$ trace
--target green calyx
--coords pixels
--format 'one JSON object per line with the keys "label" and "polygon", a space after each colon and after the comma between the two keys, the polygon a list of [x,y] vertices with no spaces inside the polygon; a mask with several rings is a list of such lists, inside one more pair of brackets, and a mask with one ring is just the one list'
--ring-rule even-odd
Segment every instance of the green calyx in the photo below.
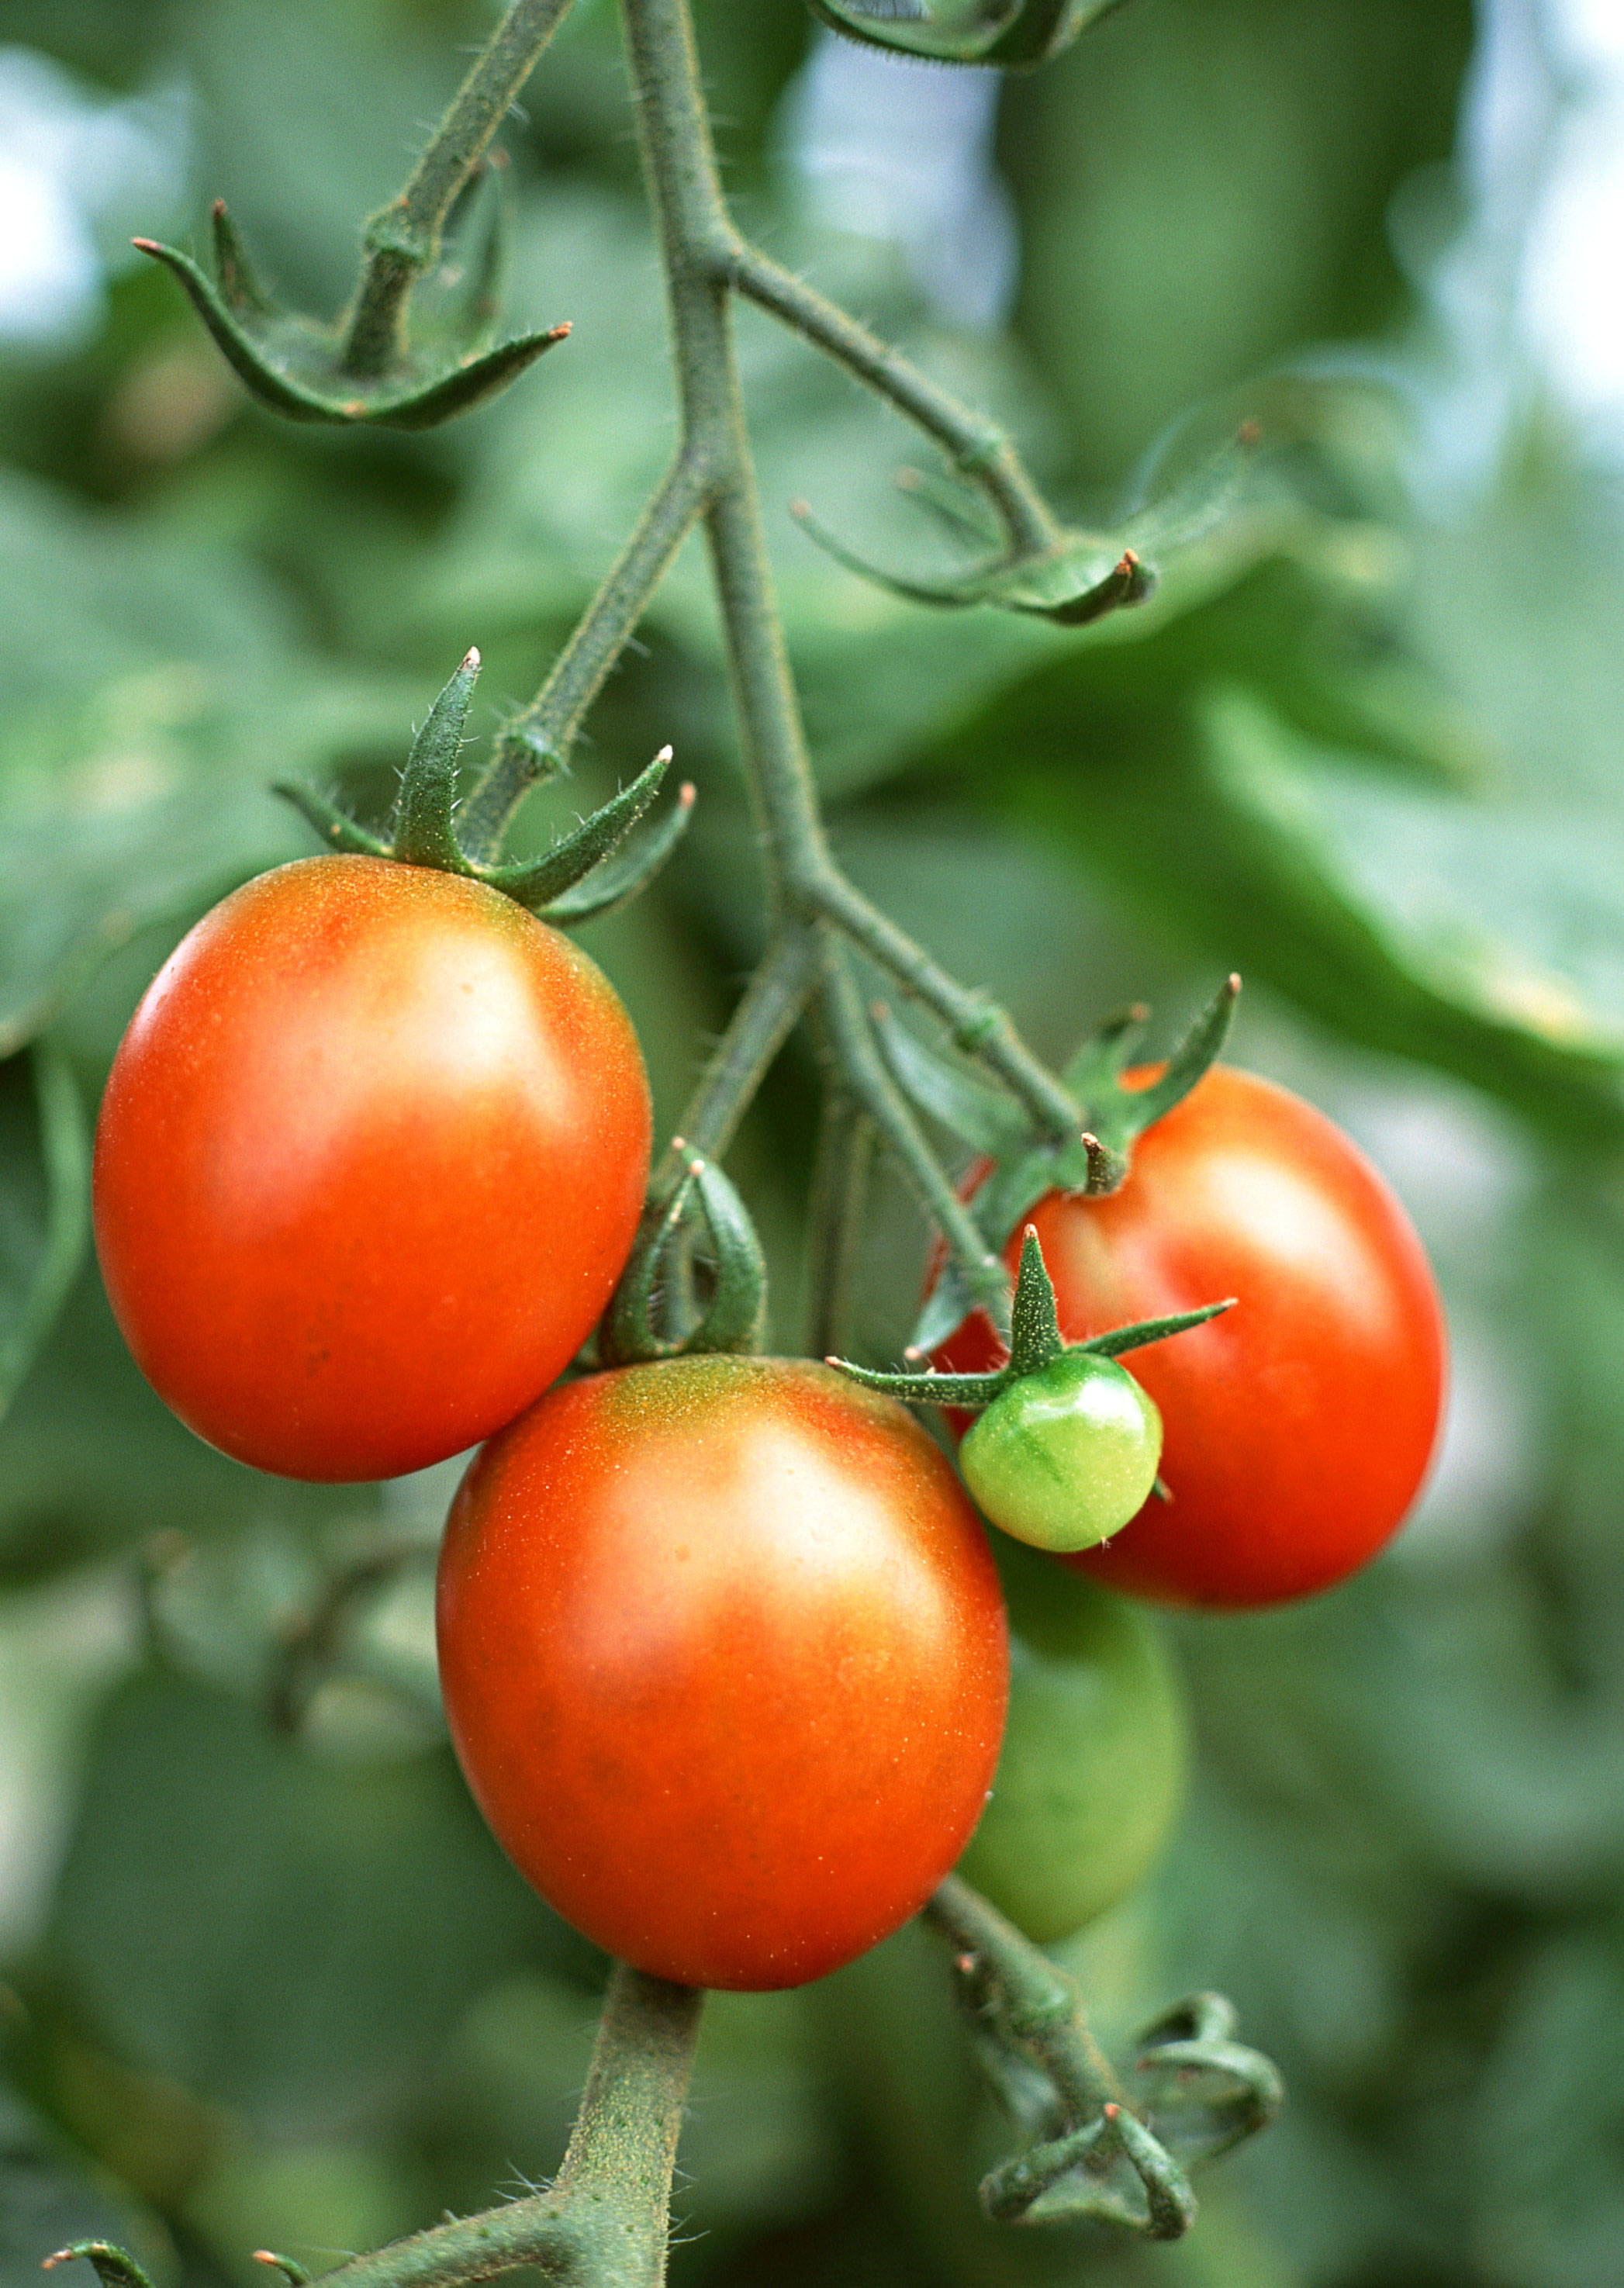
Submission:
{"label": "green calyx", "polygon": [[1105,1361],[1197,1327],[1233,1307],[1233,1297],[1188,1312],[1125,1325],[1076,1344],[1066,1344],[1059,1331],[1055,1295],[1035,1227],[1026,1227],[1012,1305],[1008,1361],[1002,1367],[978,1373],[939,1372],[932,1369],[881,1373],[832,1357],[827,1362],[861,1384],[914,1403],[932,1403],[966,1410],[986,1410],[1030,1378],[1039,1376],[1059,1362],[1082,1357]]}
{"label": "green calyx", "polygon": [[[929,1047],[882,1006],[873,1012],[875,1037],[892,1076],[918,1108],[991,1164],[966,1205],[990,1251],[1000,1251],[1034,1205],[1051,1190],[1100,1196],[1118,1189],[1128,1174],[1132,1145],[1142,1133],[1186,1096],[1216,1061],[1227,1037],[1241,984],[1238,975],[1225,981],[1148,1086],[1127,1086],[1122,1076],[1144,1036],[1150,1012],[1139,1005],[1111,1019],[1083,1043],[1061,1076],[1065,1089],[1079,1110],[1080,1130],[1066,1137],[1041,1132],[1020,1107],[987,1086],[960,1063]],[[977,1305],[956,1263],[948,1260],[927,1299],[908,1342],[909,1356],[929,1353],[951,1334]]]}
{"label": "green calyx", "polygon": [[[387,243],[376,234],[369,243],[368,266],[349,312],[334,326],[279,306],[257,279],[223,201],[212,206],[213,273],[179,249],[140,237],[132,242],[139,251],[165,265],[182,285],[218,347],[253,395],[291,420],[420,430],[440,425],[497,393],[571,331],[567,322],[494,344],[491,339],[501,260],[501,207],[489,166],[477,170],[462,238],[484,231],[466,261],[442,262],[437,242],[432,251]],[[415,346],[405,324],[407,297],[418,279],[437,273],[461,282],[431,340]]]}
{"label": "green calyx", "polygon": [[848,38],[892,52],[941,63],[1010,68],[1032,68],[1057,55],[1084,30],[1119,6],[1121,0],[813,0],[808,2],[818,20]]}
{"label": "green calyx", "polygon": [[458,761],[480,659],[471,648],[440,694],[413,743],[387,836],[373,834],[302,783],[279,783],[274,790],[295,806],[331,850],[426,867],[479,881],[556,925],[585,921],[617,908],[645,887],[670,855],[689,822],[694,790],[685,784],[673,808],[630,852],[616,853],[656,798],[672,758],[667,746],[634,781],[541,857],[506,864],[480,862],[468,856],[456,831]]}
{"label": "green calyx", "polygon": [[676,1138],[670,1149],[681,1160],[681,1173],[668,1196],[654,1190],[622,1277],[598,1330],[597,1350],[604,1366],[624,1366],[701,1354],[750,1354],[759,1349],[765,1319],[766,1273],[760,1243],[745,1205],[723,1169]]}
{"label": "green calyx", "polygon": [[994,552],[960,572],[936,577],[899,575],[874,564],[849,547],[818,520],[804,501],[793,501],[789,511],[810,537],[850,571],[908,600],[945,608],[991,607],[1080,629],[1122,609],[1145,604],[1157,592],[1161,565],[1173,563],[1224,520],[1240,497],[1263,432],[1248,423],[1185,476],[1107,531],[1061,529],[1050,520],[1043,532],[1021,536],[999,532],[964,480],[975,474],[978,456],[973,449],[955,458],[952,475],[908,466],[898,473],[900,488],[935,516],[960,548],[968,544]]}

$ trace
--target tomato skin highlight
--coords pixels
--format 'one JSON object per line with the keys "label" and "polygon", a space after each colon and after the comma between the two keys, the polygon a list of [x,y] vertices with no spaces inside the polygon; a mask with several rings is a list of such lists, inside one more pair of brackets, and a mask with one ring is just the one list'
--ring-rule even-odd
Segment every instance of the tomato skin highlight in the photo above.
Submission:
{"label": "tomato skin highlight", "polygon": [[442,1688],[453,1743],[487,1819],[521,1874],[589,1938],[647,1972],[691,1985],[764,1990],[813,1980],[867,1950],[915,1912],[956,1860],[985,1804],[1002,1734],[1009,1668],[1003,1599],[985,1534],[950,1466],[906,1410],[808,1362],[711,1356],[635,1367],[574,1381],[551,1393],[477,1456],[454,1503],[440,1561],[437,1616]]}
{"label": "tomato skin highlight", "polygon": [[1120,1365],[1107,1358],[1073,1352],[1057,1358],[999,1396],[975,1421],[963,1439],[959,1462],[967,1484],[984,1513],[1006,1533],[1037,1548],[1066,1553],[1098,1544],[1121,1529],[1138,1511],[1154,1485],[1162,1434],[1153,1402]]}
{"label": "tomato skin highlight", "polygon": [[391,1477],[461,1452],[521,1411],[560,1373],[599,1315],[628,1254],[644,1198],[652,1132],[647,1081],[630,1018],[600,971],[567,940],[495,891],[458,877],[371,858],[330,855],[294,862],[250,882],[207,914],[170,957],[135,1013],[112,1067],[99,1122],[93,1180],[97,1248],[114,1315],[148,1381],[198,1435],[241,1461],[290,1477],[336,1482]]}
{"label": "tomato skin highlight", "polygon": [[[1113,1541],[1061,1561],[1119,1590],[1176,1604],[1232,1609],[1266,1606],[1325,1590],[1371,1559],[1399,1527],[1424,1478],[1436,1442],[1446,1386],[1446,1336],[1440,1302],[1421,1242],[1382,1178],[1334,1123],[1285,1089],[1232,1068],[1217,1067],[1137,1142],[1129,1177],[1117,1193],[1097,1200],[1051,1193],[1032,1211],[1068,1341],[1234,1295],[1238,1307],[1205,1325],[1133,1354],[1124,1363],[1157,1403],[1165,1426],[1161,1472],[1173,1500],[1151,1500]],[[972,1318],[936,1354],[940,1365],[978,1370],[1002,1355],[990,1323]]]}
{"label": "tomato skin highlight", "polygon": [[1180,1679],[1168,1652],[1142,1611],[1068,1569],[1063,1572],[1021,1544],[994,1545],[1010,1613],[1011,1666],[1008,1722],[991,1799],[957,1871],[1040,1946],[1063,1940],[1127,1897],[1148,1875],[1165,1848],[1183,1807],[1189,1766],[1188,1725]]}

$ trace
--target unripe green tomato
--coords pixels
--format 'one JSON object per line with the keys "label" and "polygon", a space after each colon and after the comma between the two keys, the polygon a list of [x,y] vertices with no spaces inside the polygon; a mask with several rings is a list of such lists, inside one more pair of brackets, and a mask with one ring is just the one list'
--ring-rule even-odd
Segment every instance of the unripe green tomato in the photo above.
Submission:
{"label": "unripe green tomato", "polygon": [[1137,1888],[1160,1857],[1182,1808],[1187,1774],[1188,1735],[1182,1688],[1171,1658],[1140,1609],[1006,1540],[995,1545],[1010,1617],[1010,1687],[1006,1731],[990,1799],[957,1871],[1034,1942],[1045,1945],[1068,1936]]}
{"label": "unripe green tomato", "polygon": [[1136,1516],[1152,1492],[1161,1453],[1161,1422],[1154,1402],[1113,1359],[1076,1351],[1020,1379],[989,1405],[963,1439],[959,1458],[963,1478],[989,1520],[1017,1538],[1050,1552],[1070,1553],[1094,1546],[1119,1531]]}

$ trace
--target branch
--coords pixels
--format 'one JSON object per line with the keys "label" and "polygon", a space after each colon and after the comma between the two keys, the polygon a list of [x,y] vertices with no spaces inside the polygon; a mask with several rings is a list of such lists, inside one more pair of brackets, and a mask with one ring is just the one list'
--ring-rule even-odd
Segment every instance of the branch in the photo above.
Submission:
{"label": "branch", "polygon": [[351,2261],[325,2276],[337,2288],[458,2288],[526,2264],[574,2288],[654,2288],[665,2277],[670,2183],[703,1995],[654,1978],[622,1965],[612,1974],[586,2089],[562,2167],[551,2189],[471,2218],[450,2222]]}
{"label": "branch", "polygon": [[1044,1133],[1073,1140],[1082,1129],[1082,1111],[1062,1084],[1025,1045],[1005,1012],[981,992],[963,987],[832,866],[820,870],[806,884],[806,899],[901,985],[925,1003],[949,1026],[955,1045],[989,1067],[1028,1109]]}
{"label": "branch", "polygon": [[503,725],[494,763],[463,807],[460,825],[463,846],[471,857],[494,860],[517,806],[536,781],[565,767],[580,726],[677,553],[708,504],[711,483],[709,459],[701,444],[685,441],[532,703]]}
{"label": "branch", "polygon": [[1009,1282],[1001,1257],[988,1247],[971,1214],[938,1161],[872,1041],[861,997],[843,950],[836,948],[828,950],[820,1004],[840,1069],[929,1217],[939,1228],[972,1302],[981,1304],[998,1326],[1008,1323]]}
{"label": "branch", "polygon": [[875,1140],[875,1125],[836,1067],[826,1077],[810,1201],[805,1255],[807,1298],[805,1347],[811,1356],[821,1358],[845,1348]]}
{"label": "branch", "polygon": [[731,234],[714,258],[717,273],[735,290],[819,347],[914,422],[943,449],[955,468],[984,491],[1000,519],[1013,556],[1038,553],[1058,543],[1062,532],[1005,433],[935,384],[907,358],[737,234]]}
{"label": "branch", "polygon": [[398,357],[406,305],[416,279],[438,257],[442,229],[453,204],[488,147],[504,116],[570,5],[570,0],[515,0],[467,75],[403,190],[368,220],[363,240],[367,258],[341,352],[341,369],[361,379],[385,374]]}

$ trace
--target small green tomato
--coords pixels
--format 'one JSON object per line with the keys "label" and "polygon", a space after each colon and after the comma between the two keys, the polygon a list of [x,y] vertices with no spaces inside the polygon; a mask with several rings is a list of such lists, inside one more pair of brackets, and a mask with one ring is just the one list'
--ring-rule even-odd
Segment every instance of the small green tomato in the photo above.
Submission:
{"label": "small green tomato", "polygon": [[1093,1546],[1121,1529],[1138,1512],[1152,1491],[1160,1459],[1163,1433],[1158,1408],[1135,1380],[1112,1359],[1073,1351],[1017,1382],[989,1405],[963,1438],[958,1457],[965,1482],[987,1516],[1008,1534],[1043,1550],[1068,1553]]}
{"label": "small green tomato", "polygon": [[1010,1616],[1011,1666],[1007,1728],[991,1798],[958,1871],[1039,1945],[1061,1941],[1126,1897],[1146,1878],[1164,1851],[1182,1807],[1188,1761],[1186,1723],[1180,1679],[1156,1630],[1138,1609],[1005,1537],[995,1547]]}

